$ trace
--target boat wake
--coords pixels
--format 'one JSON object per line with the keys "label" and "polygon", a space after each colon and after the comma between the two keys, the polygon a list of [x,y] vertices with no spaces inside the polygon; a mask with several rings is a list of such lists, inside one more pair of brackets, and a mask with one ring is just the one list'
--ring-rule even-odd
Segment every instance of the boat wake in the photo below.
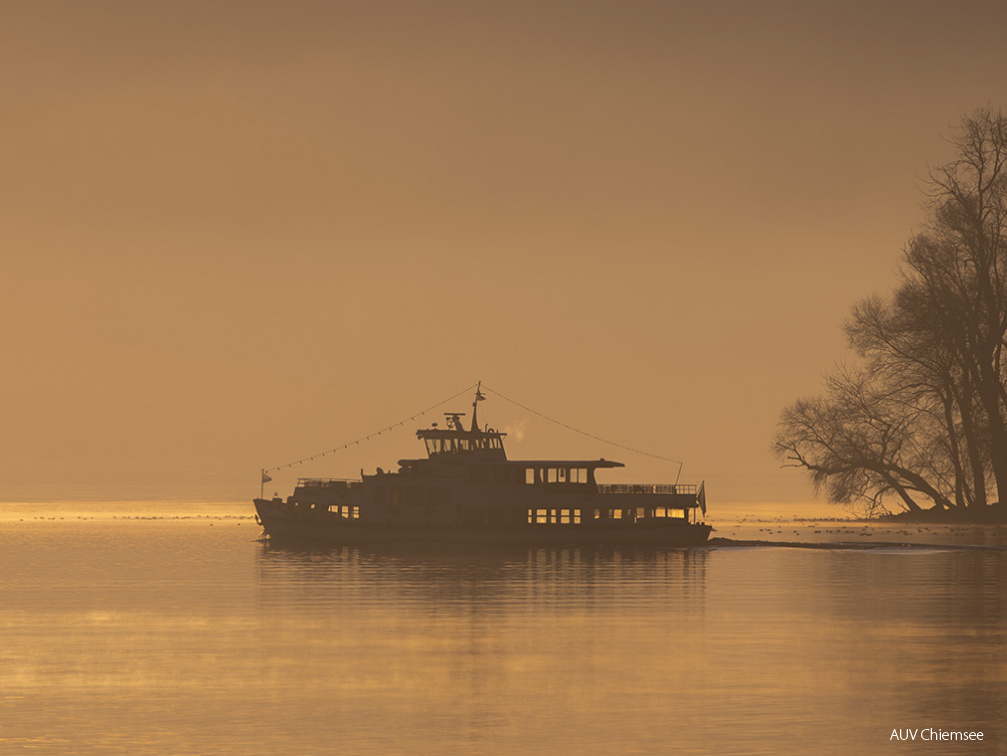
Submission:
{"label": "boat wake", "polygon": [[1007,546],[995,545],[895,542],[873,542],[869,543],[844,541],[824,542],[754,540],[737,540],[729,538],[716,537],[710,539],[704,547],[709,549],[728,548],[796,548],[841,551],[861,551],[875,553],[893,552],[898,553],[909,553],[955,551],[980,551],[1007,552]]}

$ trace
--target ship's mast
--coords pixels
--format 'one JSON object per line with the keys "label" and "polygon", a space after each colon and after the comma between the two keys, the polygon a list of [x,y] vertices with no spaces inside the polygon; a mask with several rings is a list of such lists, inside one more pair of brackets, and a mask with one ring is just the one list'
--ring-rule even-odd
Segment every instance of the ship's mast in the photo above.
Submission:
{"label": "ship's mast", "polygon": [[478,402],[484,400],[485,396],[481,394],[481,380],[477,384],[477,388],[473,403],[473,407],[471,431],[476,432],[478,431],[477,412],[477,408]]}

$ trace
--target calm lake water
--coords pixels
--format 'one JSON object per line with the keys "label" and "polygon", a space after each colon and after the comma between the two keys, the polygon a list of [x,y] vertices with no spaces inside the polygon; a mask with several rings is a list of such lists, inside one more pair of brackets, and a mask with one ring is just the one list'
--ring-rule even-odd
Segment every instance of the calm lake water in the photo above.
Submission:
{"label": "calm lake water", "polygon": [[[0,753],[79,754],[361,754],[560,754],[1007,753],[1007,558],[998,529],[906,531],[824,523],[735,520],[714,534],[739,539],[796,540],[847,540],[988,545],[981,549],[938,546],[818,549],[727,545],[688,551],[551,549],[475,551],[408,548],[296,550],[264,543],[246,505],[0,505]],[[893,729],[983,731],[982,743],[892,742]]]}

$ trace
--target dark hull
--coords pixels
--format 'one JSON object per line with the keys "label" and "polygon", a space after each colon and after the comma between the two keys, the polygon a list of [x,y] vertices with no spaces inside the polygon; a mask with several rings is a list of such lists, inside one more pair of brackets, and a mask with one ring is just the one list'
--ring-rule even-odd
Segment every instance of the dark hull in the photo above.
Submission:
{"label": "dark hull", "polygon": [[326,514],[307,517],[294,516],[267,500],[256,499],[254,503],[263,529],[271,537],[334,545],[397,543],[432,543],[513,546],[556,546],[639,545],[681,548],[703,545],[713,529],[709,525],[678,522],[660,524],[617,522],[568,525],[558,524],[518,526],[404,525],[373,523],[343,519]]}

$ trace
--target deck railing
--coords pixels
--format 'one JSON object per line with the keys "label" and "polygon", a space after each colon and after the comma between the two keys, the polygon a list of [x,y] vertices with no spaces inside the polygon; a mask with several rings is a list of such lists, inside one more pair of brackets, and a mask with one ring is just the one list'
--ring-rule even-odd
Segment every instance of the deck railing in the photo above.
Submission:
{"label": "deck railing", "polygon": [[698,491],[697,484],[598,484],[598,492],[602,494],[672,494],[695,495]]}

